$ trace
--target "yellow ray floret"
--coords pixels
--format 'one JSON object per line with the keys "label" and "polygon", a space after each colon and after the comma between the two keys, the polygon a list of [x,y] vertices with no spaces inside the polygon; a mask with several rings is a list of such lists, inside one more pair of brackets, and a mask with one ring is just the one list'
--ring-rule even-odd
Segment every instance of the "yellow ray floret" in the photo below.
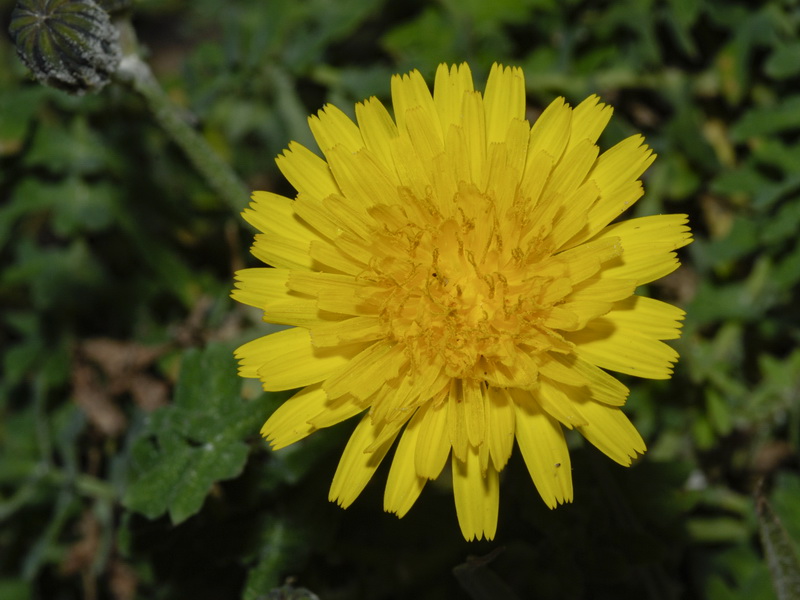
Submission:
{"label": "yellow ray floret", "polygon": [[475,89],[468,65],[439,66],[432,93],[418,71],[391,80],[392,111],[374,97],[355,105],[355,121],[330,104],[308,120],[321,155],[292,141],[276,163],[297,192],[295,199],[258,191],[243,216],[258,232],[251,252],[270,267],[245,269],[236,274],[235,300],[262,309],[266,321],[291,327],[248,343],[236,351],[241,376],[258,378],[268,392],[300,388],[266,422],[261,433],[278,450],[321,429],[360,415],[332,481],[329,498],[346,508],[355,500],[394,446],[384,497],[384,509],[401,517],[409,511],[429,480],[439,478],[449,462],[457,518],[465,539],[492,539],[497,531],[500,475],[517,445],[544,504],[552,508],[573,500],[572,469],[563,429],[574,429],[615,462],[628,466],[646,447],[622,408],[630,391],[610,371],[654,379],[670,378],[678,354],[663,341],[679,337],[683,310],[636,293],[637,288],[678,268],[678,250],[692,240],[685,215],[661,215],[616,221],[645,192],[640,177],[656,157],[639,134],[604,151],[596,144],[613,111],[593,95],[573,108],[562,97],[553,101],[532,124],[527,121],[524,73],[518,68],[493,65],[483,93]]}

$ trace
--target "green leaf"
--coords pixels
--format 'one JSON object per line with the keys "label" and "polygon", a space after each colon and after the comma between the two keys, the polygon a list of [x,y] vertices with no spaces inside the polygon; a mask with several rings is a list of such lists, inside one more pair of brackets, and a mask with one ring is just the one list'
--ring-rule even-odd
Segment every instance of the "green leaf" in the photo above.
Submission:
{"label": "green leaf", "polygon": [[[383,44],[392,54],[403,62],[416,64],[423,73],[431,72],[439,62],[456,62],[459,58],[459,54],[455,49],[457,34],[456,28],[449,26],[449,20],[436,8],[428,5],[417,19],[394,28],[382,40]],[[419,44],[420,40],[426,40],[426,44]]]}
{"label": "green leaf", "polygon": [[68,247],[38,247],[32,240],[22,239],[17,246],[17,262],[0,273],[0,284],[12,286],[30,286],[33,307],[40,310],[58,306],[61,311],[85,306],[85,298],[90,297],[104,284],[102,267],[84,240],[75,238]]}
{"label": "green leaf", "polygon": [[119,196],[119,190],[108,182],[89,183],[74,174],[59,182],[53,183],[34,178],[27,178],[13,191],[11,207],[15,208],[12,218],[23,212],[36,212],[44,210],[51,212],[52,227],[55,233],[62,237],[70,237],[82,232],[95,232],[108,228],[112,221],[115,210],[115,205]]}
{"label": "green leaf", "polygon": [[730,133],[734,141],[741,142],[754,137],[771,135],[789,130],[797,130],[800,126],[800,96],[795,95],[785,99],[775,106],[765,106],[751,109],[731,128]]}
{"label": "green leaf", "polygon": [[126,506],[154,519],[168,510],[173,523],[177,524],[199,511],[214,482],[238,476],[247,458],[248,448],[244,443],[228,443],[218,447],[211,443],[196,447],[189,444],[175,444],[151,455],[146,469],[129,489],[124,500]]}
{"label": "green leaf", "polygon": [[741,542],[747,540],[750,535],[750,529],[744,521],[728,517],[697,517],[687,520],[687,528],[692,538],[698,542],[710,544]]}
{"label": "green leaf", "polygon": [[32,592],[32,586],[30,582],[14,579],[0,579],[0,598],[7,600],[29,600],[33,597]]}
{"label": "green leaf", "polygon": [[706,408],[709,422],[718,434],[724,436],[730,433],[732,429],[732,420],[729,408],[721,394],[716,390],[712,388],[708,388],[706,392]]}
{"label": "green leaf", "polygon": [[42,122],[36,132],[30,149],[25,155],[24,163],[29,166],[36,166],[45,168],[53,173],[91,175],[111,170],[117,173],[122,162],[112,146],[90,127],[84,117],[76,116],[67,128],[47,122]]}
{"label": "green leaf", "polygon": [[762,542],[778,600],[795,600],[800,597],[800,561],[798,557],[797,550],[782,523],[763,494],[759,493],[757,497],[757,512],[760,537]]}
{"label": "green leaf", "polygon": [[165,407],[153,414],[148,425],[132,447],[132,470],[130,484],[124,496],[124,505],[153,519],[168,511],[173,523],[180,523],[200,510],[206,497],[216,482],[237,477],[243,469],[249,452],[249,446],[243,439],[256,433],[266,414],[267,394],[252,402],[245,401],[240,394],[241,384],[230,347],[220,344],[212,344],[202,351],[191,349],[184,354],[173,405]]}
{"label": "green leaf", "polygon": [[24,137],[38,110],[43,93],[42,88],[36,87],[35,88],[21,89],[0,92],[0,156],[16,154],[21,150],[24,142]]}
{"label": "green leaf", "polygon": [[777,46],[767,60],[764,66],[765,72],[770,76],[777,79],[786,79],[794,76],[800,73],[800,42],[791,42],[784,45]]}

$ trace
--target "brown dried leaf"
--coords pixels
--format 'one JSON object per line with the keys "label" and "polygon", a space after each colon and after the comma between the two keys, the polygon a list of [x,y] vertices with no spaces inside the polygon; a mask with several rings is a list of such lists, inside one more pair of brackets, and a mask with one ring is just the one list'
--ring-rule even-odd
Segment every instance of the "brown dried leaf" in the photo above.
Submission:
{"label": "brown dried leaf", "polygon": [[148,375],[144,374],[140,374],[131,379],[130,391],[134,401],[139,407],[148,412],[152,412],[158,408],[167,404],[169,395],[169,388],[166,383]]}
{"label": "brown dried leaf", "polygon": [[127,420],[121,409],[112,401],[111,396],[101,384],[95,370],[90,366],[78,363],[73,366],[72,378],[73,396],[77,405],[82,409],[91,423],[106,436],[115,437],[121,434],[127,426]]}

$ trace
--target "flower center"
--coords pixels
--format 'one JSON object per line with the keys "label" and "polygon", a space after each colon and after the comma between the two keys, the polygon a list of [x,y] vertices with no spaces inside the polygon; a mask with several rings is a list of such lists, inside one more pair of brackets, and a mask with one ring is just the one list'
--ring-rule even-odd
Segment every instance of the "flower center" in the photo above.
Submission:
{"label": "flower center", "polygon": [[[567,278],[536,274],[536,265],[550,254],[534,236],[522,248],[519,241],[525,238],[522,220],[507,214],[502,220],[498,218],[494,199],[471,186],[462,185],[454,201],[454,214],[444,215],[423,200],[414,197],[407,208],[391,207],[381,214],[384,227],[377,235],[376,246],[383,250],[372,266],[379,285],[386,293],[381,304],[381,317],[389,338],[405,345],[410,362],[424,361],[441,365],[447,376],[482,380],[498,385],[519,379],[513,374],[524,368],[535,371],[528,357],[554,348],[562,337],[545,325],[552,308],[571,288]],[[528,365],[520,365],[523,355],[527,357]]]}

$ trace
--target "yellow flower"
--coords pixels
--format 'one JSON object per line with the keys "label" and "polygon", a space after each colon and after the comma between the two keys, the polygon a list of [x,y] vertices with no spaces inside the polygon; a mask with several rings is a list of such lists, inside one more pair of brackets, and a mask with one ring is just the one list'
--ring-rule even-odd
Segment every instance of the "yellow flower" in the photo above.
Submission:
{"label": "yellow flower", "polygon": [[398,437],[385,491],[384,510],[404,516],[429,480],[438,478],[450,457],[456,512],[465,539],[495,537],[500,476],[516,440],[537,490],[549,508],[573,499],[570,459],[561,426],[573,429],[622,466],[646,449],[643,440],[621,410],[629,390],[606,370],[655,379],[669,379],[677,353],[660,340],[678,338],[684,312],[672,305],[633,294],[637,287],[669,274],[679,264],[674,250],[691,242],[686,215],[651,216],[610,224],[643,194],[640,176],[656,157],[637,134],[600,154],[596,141],[613,113],[593,95],[573,109],[559,97],[530,125],[527,120],[523,71],[494,64],[483,95],[474,89],[468,65],[438,67],[433,96],[418,71],[391,79],[395,119],[375,97],[355,106],[357,125],[331,104],[308,121],[325,160],[295,142],[277,159],[279,168],[299,194],[295,199],[258,191],[243,217],[259,231],[251,252],[272,267],[239,270],[234,299],[264,309],[264,320],[292,327],[247,343],[236,351],[242,377],[260,378],[266,391],[303,388],[273,413],[261,431],[277,450],[320,430],[362,413],[341,458],[330,489],[330,499],[346,508],[356,499]]}

